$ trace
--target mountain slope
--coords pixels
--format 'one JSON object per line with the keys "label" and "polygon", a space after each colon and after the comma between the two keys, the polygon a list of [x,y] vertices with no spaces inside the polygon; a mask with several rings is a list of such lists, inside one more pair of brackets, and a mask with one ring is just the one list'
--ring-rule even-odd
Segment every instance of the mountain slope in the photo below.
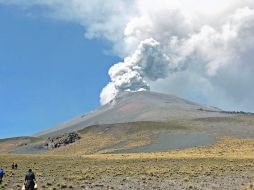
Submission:
{"label": "mountain slope", "polygon": [[[36,135],[38,137],[36,141],[29,141],[24,144],[22,138],[7,139],[0,142],[0,147],[3,147],[4,153],[25,154],[30,154],[39,153],[57,155],[84,155],[102,153],[111,153],[154,152],[188,148],[198,146],[204,146],[213,144],[223,137],[230,136],[244,138],[254,138],[254,115],[249,113],[239,112],[240,113],[230,112],[226,112],[216,108],[198,104],[174,96],[150,92],[143,92],[127,93],[127,92],[120,95],[113,101],[87,114],[64,123],[63,124]],[[81,139],[73,143],[69,144],[50,150],[45,147],[48,137],[56,136],[53,139],[59,139],[62,134],[71,132],[76,131]]]}
{"label": "mountain slope", "polygon": [[86,127],[94,125],[112,124],[119,123],[124,123],[142,121],[154,121],[163,122],[175,120],[188,119],[202,118],[213,117],[222,117],[226,115],[220,109],[208,106],[202,105],[197,104],[177,97],[172,95],[168,95],[152,92],[125,92],[116,97],[113,101],[93,111],[72,120],[66,122],[56,127],[50,129],[41,133],[34,135],[37,136],[48,137],[74,131],[80,130]]}

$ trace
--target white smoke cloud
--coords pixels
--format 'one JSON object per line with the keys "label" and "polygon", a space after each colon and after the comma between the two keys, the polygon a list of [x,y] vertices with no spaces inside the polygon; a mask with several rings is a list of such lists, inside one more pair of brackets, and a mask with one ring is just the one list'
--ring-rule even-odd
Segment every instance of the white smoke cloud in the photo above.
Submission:
{"label": "white smoke cloud", "polygon": [[146,81],[146,79],[151,81],[155,81],[160,78],[164,78],[168,75],[169,69],[169,65],[170,59],[161,51],[160,43],[155,40],[151,38],[152,39],[147,39],[141,42],[138,48],[133,55],[124,59],[124,61],[114,65],[110,68],[109,72],[112,82],[104,88],[101,94],[101,103],[104,104],[106,103],[116,96],[119,92],[126,91],[146,91],[151,89]]}
{"label": "white smoke cloud", "polygon": [[[0,4],[10,6],[18,6],[23,10],[31,15],[35,14],[37,16],[39,15],[45,17],[62,21],[71,22],[77,23],[84,26],[85,30],[84,34],[86,38],[90,39],[94,38],[106,40],[112,43],[112,48],[114,53],[120,56],[125,56],[130,52],[125,52],[124,49],[125,45],[121,42],[124,37],[124,31],[125,27],[128,22],[130,17],[135,14],[136,10],[135,6],[136,2],[135,0],[106,0],[108,1],[100,0],[0,0]],[[35,7],[39,7],[40,8],[33,11],[34,6]]]}
{"label": "white smoke cloud", "polygon": [[106,1],[98,0],[0,0],[2,4],[21,6],[27,11],[31,10],[33,6],[41,6],[46,9],[40,14],[56,19],[78,23],[85,27],[85,37],[90,38],[99,38],[112,42],[112,52],[123,58],[123,62],[113,65],[109,72],[111,81],[103,90],[101,94],[101,103],[105,104],[114,98],[119,92],[126,91],[155,90],[166,93],[172,93],[226,109],[254,111],[254,88],[252,88],[254,79],[254,1],[250,0],[159,0],[155,2],[151,0],[110,0]]}

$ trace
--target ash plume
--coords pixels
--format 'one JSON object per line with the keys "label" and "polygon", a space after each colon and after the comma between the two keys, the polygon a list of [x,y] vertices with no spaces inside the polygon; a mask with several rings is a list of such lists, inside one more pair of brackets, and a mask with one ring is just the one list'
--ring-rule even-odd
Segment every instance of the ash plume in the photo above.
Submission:
{"label": "ash plume", "polygon": [[202,1],[196,0],[159,0],[155,3],[151,0],[110,0],[106,1],[98,0],[8,0],[0,0],[0,4],[11,6],[21,6],[23,10],[30,12],[34,6],[43,7],[41,15],[53,19],[78,23],[85,27],[85,37],[106,40],[112,44],[112,53],[121,57],[123,61],[112,66],[109,71],[111,82],[101,91],[101,103],[105,104],[111,100],[119,93],[123,91],[137,91],[152,90],[167,93],[171,93],[200,102],[217,106],[224,109],[254,111],[254,90],[253,86],[254,76],[254,1],[250,0],[206,0]]}
{"label": "ash plume", "polygon": [[145,40],[141,42],[137,50],[130,56],[125,58],[123,62],[118,63],[112,66],[109,71],[109,75],[112,82],[107,85],[103,90],[101,94],[101,103],[104,104],[114,98],[119,92],[126,91],[145,91],[150,90],[150,87],[146,80],[155,81],[160,78],[164,78],[167,77],[169,70],[169,57],[165,54],[163,52],[160,46],[160,43],[155,40],[151,38]]}

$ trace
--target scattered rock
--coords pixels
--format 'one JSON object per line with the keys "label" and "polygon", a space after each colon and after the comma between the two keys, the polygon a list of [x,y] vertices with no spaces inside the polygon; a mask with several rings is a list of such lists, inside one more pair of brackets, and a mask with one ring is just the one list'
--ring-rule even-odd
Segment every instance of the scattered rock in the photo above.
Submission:
{"label": "scattered rock", "polygon": [[46,142],[44,146],[45,146],[45,148],[49,149],[53,149],[73,143],[77,141],[81,138],[78,133],[74,132],[70,133],[69,133],[58,136],[53,137],[49,137]]}

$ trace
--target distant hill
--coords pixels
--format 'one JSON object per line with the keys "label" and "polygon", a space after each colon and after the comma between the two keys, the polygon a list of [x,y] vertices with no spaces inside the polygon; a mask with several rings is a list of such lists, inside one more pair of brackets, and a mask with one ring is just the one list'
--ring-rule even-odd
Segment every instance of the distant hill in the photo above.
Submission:
{"label": "distant hill", "polygon": [[[38,147],[37,149],[38,144],[40,147],[41,142],[43,142],[43,139],[35,137],[30,137],[24,136],[26,137],[16,137],[12,138],[0,139],[0,154],[5,154],[14,152],[17,150],[29,149],[29,153],[33,152],[33,150],[36,152],[38,152]],[[32,144],[33,146],[31,147],[30,145]],[[24,152],[23,150],[22,153]],[[35,148],[32,148],[33,147]]]}

